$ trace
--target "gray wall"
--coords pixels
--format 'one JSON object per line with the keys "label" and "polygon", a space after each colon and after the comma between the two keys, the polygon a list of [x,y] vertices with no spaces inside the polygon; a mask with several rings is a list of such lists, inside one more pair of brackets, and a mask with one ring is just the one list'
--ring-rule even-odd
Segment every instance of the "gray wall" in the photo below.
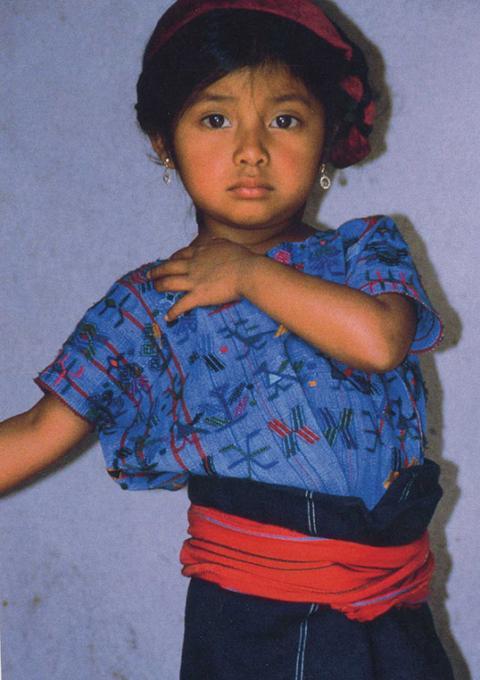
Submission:
{"label": "gray wall", "polygon": [[[3,172],[1,191],[1,418],[28,408],[41,395],[30,379],[49,361],[82,314],[123,271],[184,245],[193,234],[192,212],[179,184],[165,187],[160,172],[147,158],[148,146],[136,128],[133,110],[135,81],[144,42],[167,1],[4,0],[0,7],[2,108],[1,139]],[[342,9],[371,43],[369,49],[377,80],[387,79],[390,94],[382,100],[375,161],[337,174],[335,185],[321,205],[314,199],[309,214],[315,222],[334,227],[350,217],[382,212],[395,215],[413,249],[430,295],[447,323],[447,336],[440,350],[422,360],[430,391],[430,456],[442,463],[445,497],[432,531],[438,566],[432,602],[440,630],[460,678],[480,678],[478,559],[478,399],[478,289],[472,272],[479,239],[477,233],[479,155],[478,110],[480,106],[480,10],[477,0],[342,0]],[[177,678],[186,582],[180,577],[177,556],[185,531],[186,494],[123,492],[106,477],[99,448],[92,440],[73,454],[60,469],[2,501],[1,522],[2,637],[4,677],[8,680],[167,679]]]}

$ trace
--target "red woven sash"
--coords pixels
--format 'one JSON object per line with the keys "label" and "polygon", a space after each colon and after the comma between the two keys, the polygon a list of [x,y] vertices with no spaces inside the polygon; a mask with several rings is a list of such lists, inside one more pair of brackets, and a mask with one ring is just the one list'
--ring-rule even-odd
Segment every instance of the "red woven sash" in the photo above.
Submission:
{"label": "red woven sash", "polygon": [[427,533],[409,545],[390,547],[376,547],[351,542],[313,537],[275,526],[263,524],[201,506],[192,505],[189,511],[189,533],[193,537],[185,541],[180,556],[185,576],[196,577],[215,583],[224,588],[246,594],[284,601],[324,604],[343,612],[350,620],[367,621],[375,618],[394,606],[418,604],[426,599],[434,564]]}

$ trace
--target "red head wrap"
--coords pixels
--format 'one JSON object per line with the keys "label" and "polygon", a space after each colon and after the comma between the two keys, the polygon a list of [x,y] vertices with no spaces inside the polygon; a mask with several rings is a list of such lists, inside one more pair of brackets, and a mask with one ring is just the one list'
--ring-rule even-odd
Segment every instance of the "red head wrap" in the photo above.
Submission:
{"label": "red head wrap", "polygon": [[359,48],[342,35],[335,25],[312,0],[176,0],[160,19],[150,41],[146,58],[147,62],[183,27],[197,18],[213,10],[252,10],[271,14],[285,18],[303,26],[314,33],[332,47],[341,51],[350,67],[350,74],[339,85],[353,102],[347,120],[340,125],[339,131],[330,150],[330,161],[337,167],[347,167],[365,158],[371,152],[368,140],[375,115],[375,108],[366,77],[366,69],[362,68],[357,69]]}

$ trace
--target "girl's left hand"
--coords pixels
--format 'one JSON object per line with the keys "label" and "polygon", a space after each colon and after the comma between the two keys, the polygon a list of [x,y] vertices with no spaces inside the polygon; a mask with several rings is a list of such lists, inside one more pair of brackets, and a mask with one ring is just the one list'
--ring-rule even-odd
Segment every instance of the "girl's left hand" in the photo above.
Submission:
{"label": "girl's left hand", "polygon": [[173,291],[185,291],[186,293],[169,311],[165,318],[170,322],[174,320],[180,315],[196,307],[223,304],[235,301],[242,297],[242,282],[247,275],[247,268],[258,255],[247,248],[226,239],[216,238],[203,245],[185,247],[175,252],[169,260],[150,270],[149,277],[154,283],[156,290],[160,292]]}

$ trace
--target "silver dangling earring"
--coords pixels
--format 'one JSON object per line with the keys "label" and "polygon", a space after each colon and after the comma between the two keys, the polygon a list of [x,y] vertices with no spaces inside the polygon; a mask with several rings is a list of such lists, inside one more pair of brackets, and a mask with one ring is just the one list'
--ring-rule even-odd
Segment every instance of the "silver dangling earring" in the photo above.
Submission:
{"label": "silver dangling earring", "polygon": [[164,172],[163,176],[163,180],[166,185],[170,184],[172,180],[172,176],[170,172],[170,166],[171,160],[169,157],[165,157],[163,161],[163,165],[165,169]]}
{"label": "silver dangling earring", "polygon": [[320,181],[320,185],[323,190],[326,191],[331,187],[331,180],[326,171],[326,164],[322,163],[320,170],[321,172]]}

